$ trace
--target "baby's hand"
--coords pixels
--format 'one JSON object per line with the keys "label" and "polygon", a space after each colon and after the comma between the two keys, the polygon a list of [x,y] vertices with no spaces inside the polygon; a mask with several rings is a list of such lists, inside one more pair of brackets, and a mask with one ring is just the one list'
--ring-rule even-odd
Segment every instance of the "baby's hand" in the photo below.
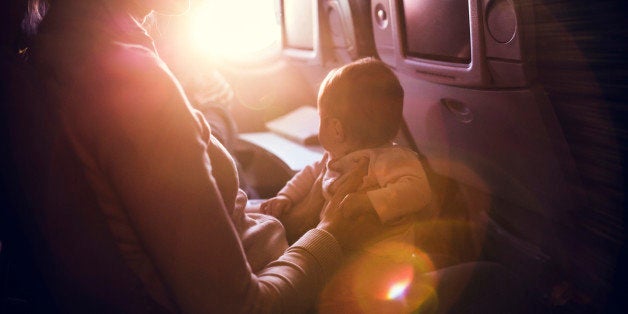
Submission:
{"label": "baby's hand", "polygon": [[368,197],[366,193],[350,193],[340,202],[340,210],[345,218],[353,219],[361,215],[369,213],[377,215],[373,206]]}
{"label": "baby's hand", "polygon": [[269,199],[260,204],[260,211],[265,214],[273,216],[277,218],[280,218],[282,214],[286,212],[292,205],[292,201],[287,197],[282,195],[277,196]]}

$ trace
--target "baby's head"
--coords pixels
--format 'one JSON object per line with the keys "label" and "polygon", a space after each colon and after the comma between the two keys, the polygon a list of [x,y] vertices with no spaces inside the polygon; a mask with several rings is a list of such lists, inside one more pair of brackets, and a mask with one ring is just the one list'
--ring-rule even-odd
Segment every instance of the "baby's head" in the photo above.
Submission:
{"label": "baby's head", "polygon": [[358,60],[331,71],[323,81],[319,90],[318,99],[318,106],[321,119],[321,128],[319,136],[322,145],[329,150],[330,141],[348,141],[343,145],[349,145],[346,153],[353,150],[380,146],[393,140],[397,133],[402,120],[403,99],[404,95],[403,89],[396,75],[382,62],[371,57]]}

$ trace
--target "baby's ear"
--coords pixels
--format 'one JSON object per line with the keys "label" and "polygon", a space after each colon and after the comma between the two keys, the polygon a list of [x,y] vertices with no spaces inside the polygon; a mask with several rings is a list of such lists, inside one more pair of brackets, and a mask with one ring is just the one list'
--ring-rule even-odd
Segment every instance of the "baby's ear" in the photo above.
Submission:
{"label": "baby's ear", "polygon": [[332,125],[333,134],[338,142],[342,142],[346,140],[346,136],[344,127],[339,119],[334,118],[330,121]]}

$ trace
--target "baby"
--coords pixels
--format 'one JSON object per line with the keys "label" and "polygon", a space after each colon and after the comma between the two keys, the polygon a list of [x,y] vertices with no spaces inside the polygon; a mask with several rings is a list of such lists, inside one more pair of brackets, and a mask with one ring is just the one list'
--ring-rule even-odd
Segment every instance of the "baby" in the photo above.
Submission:
{"label": "baby", "polygon": [[[322,159],[306,167],[294,176],[277,195],[261,204],[260,211],[280,219],[286,228],[289,241],[293,241],[319,221],[322,210],[335,194],[341,190],[348,174],[355,173],[356,167],[364,167],[364,175],[359,187],[347,195],[342,202],[340,209],[345,217],[355,217],[369,212],[375,214],[384,226],[392,226],[411,221],[415,214],[425,209],[431,198],[431,191],[421,163],[415,152],[397,145],[393,141],[401,125],[404,93],[399,81],[393,72],[382,62],[373,58],[364,58],[331,71],[321,84],[318,96],[318,109],[320,121],[318,140],[325,150]],[[413,243],[413,232],[409,228],[393,236],[399,241]]]}

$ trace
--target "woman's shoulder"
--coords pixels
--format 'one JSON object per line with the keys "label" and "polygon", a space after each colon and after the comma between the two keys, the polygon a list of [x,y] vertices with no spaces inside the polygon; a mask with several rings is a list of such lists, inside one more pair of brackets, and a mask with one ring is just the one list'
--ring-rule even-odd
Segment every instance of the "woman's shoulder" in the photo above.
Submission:
{"label": "woman's shoulder", "polygon": [[[166,104],[172,106],[174,102],[180,102],[182,93],[180,85],[164,63],[153,50],[141,45],[118,42],[112,42],[99,52],[94,54],[92,61],[92,73],[85,73],[84,77],[91,77],[101,82],[91,82],[90,86],[97,89],[104,95],[108,95],[107,100],[116,102],[113,106],[131,105],[135,107],[162,107]],[[133,110],[131,107],[124,110]]]}
{"label": "woman's shoulder", "polygon": [[119,42],[114,41],[107,44],[101,51],[94,54],[93,63],[100,68],[101,74],[112,78],[123,84],[130,84],[149,85],[161,81],[173,81],[170,72],[164,63],[153,50],[142,45]]}

